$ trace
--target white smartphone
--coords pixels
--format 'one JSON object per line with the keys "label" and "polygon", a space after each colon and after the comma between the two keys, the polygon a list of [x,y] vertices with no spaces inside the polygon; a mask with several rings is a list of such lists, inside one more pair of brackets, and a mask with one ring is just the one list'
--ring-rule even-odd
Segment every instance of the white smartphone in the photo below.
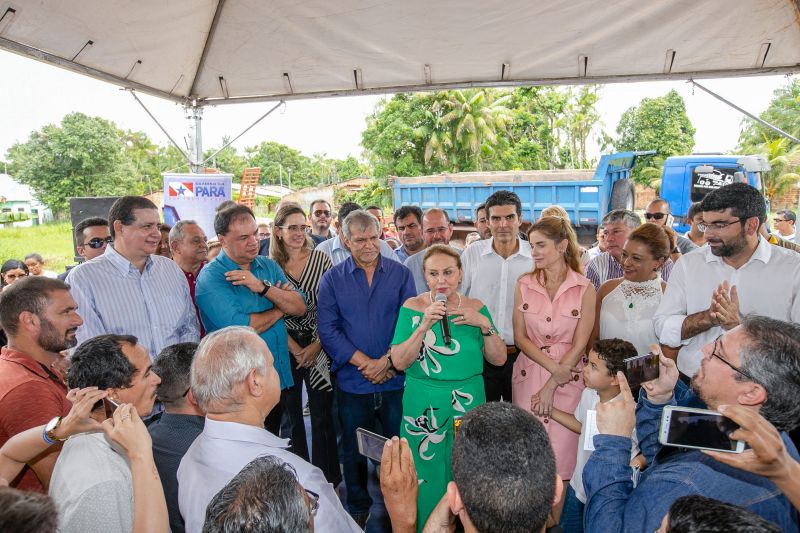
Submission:
{"label": "white smartphone", "polygon": [[378,462],[381,461],[384,445],[387,439],[387,438],[359,427],[356,431],[357,442],[359,453]]}
{"label": "white smartphone", "polygon": [[728,435],[740,427],[737,423],[717,412],[709,410],[674,406],[666,406],[663,411],[659,435],[659,440],[662,445],[735,453],[741,453],[745,448],[745,441],[732,440]]}

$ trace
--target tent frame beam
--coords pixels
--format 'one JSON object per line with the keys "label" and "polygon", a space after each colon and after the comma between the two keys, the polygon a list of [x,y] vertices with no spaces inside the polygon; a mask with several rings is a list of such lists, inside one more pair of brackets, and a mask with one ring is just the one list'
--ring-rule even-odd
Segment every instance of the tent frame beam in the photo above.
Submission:
{"label": "tent frame beam", "polygon": [[35,48],[4,38],[0,36],[0,48],[7,51],[42,62],[54,65],[76,73],[88,76],[127,89],[133,89],[171,101],[183,104],[187,100],[184,97],[170,93],[127,79],[95,69]]}
{"label": "tent frame beam", "polygon": [[203,71],[210,47],[216,32],[224,5],[227,0],[218,0],[217,6],[210,26],[208,32],[198,64],[196,68],[195,73],[189,92],[190,98],[192,98],[196,90],[198,81]]}
{"label": "tent frame beam", "polygon": [[[424,84],[404,86],[391,86],[360,89],[347,89],[309,93],[289,93],[269,95],[237,96],[199,99],[194,102],[199,106],[241,103],[270,102],[330,97],[339,97],[359,95],[380,95],[401,92],[428,92],[440,90],[488,87],[497,88],[527,86],[572,85],[654,81],[722,78],[767,75],[792,74],[800,72],[800,64],[785,66],[696,72],[662,73],[616,76],[599,76],[506,80],[469,81],[435,84]],[[189,98],[158,89],[92,68],[35,48],[4,38],[0,36],[0,49],[31,58],[128,89],[135,89],[141,92],[186,105]],[[207,47],[215,27],[213,22],[206,45]],[[221,0],[215,18],[219,13],[222,4]],[[198,75],[203,65],[198,64]]]}
{"label": "tent frame beam", "polygon": [[689,79],[687,82],[698,88],[736,110],[758,123],[770,129],[779,135],[788,139],[795,143],[800,144],[800,139],[797,138],[775,126],[755,115],[747,111],[698,83],[693,79]]}

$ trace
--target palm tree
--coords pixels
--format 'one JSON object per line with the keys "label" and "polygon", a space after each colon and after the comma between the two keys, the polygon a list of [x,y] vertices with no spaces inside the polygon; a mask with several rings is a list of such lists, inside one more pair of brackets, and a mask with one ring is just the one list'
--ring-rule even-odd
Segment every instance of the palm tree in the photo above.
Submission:
{"label": "palm tree", "polygon": [[798,171],[800,167],[800,145],[792,145],[788,139],[783,137],[770,140],[765,137],[759,151],[766,156],[773,169],[762,176],[765,196],[769,199],[771,204],[774,198],[784,193],[791,187],[800,181],[800,175]]}
{"label": "palm tree", "polygon": [[499,131],[505,130],[512,119],[512,113],[505,105],[512,95],[506,94],[498,98],[496,92],[485,89],[447,90],[437,94],[431,107],[431,112],[437,119],[425,146],[425,159],[426,165],[434,158],[455,171],[482,169],[485,162],[484,156],[491,155],[493,146],[497,144]]}

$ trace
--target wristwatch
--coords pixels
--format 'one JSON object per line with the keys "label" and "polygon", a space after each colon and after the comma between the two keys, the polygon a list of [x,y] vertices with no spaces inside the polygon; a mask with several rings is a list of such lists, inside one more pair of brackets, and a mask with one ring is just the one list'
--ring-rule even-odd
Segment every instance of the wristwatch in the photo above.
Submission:
{"label": "wristwatch", "polygon": [[258,294],[261,296],[265,296],[270,287],[272,287],[272,283],[268,280],[261,280],[264,285],[264,289]]}
{"label": "wristwatch", "polygon": [[391,357],[391,353],[387,354],[387,359],[389,366],[390,369],[395,368]]}
{"label": "wristwatch", "polygon": [[59,426],[62,420],[62,416],[56,416],[48,422],[44,429],[43,433],[43,437],[45,441],[49,444],[66,440],[66,438],[61,438],[55,435],[55,431]]}
{"label": "wristwatch", "polygon": [[492,326],[491,324],[486,333],[485,332],[484,334],[482,330],[481,333],[484,337],[488,337],[497,334],[497,331],[493,325]]}

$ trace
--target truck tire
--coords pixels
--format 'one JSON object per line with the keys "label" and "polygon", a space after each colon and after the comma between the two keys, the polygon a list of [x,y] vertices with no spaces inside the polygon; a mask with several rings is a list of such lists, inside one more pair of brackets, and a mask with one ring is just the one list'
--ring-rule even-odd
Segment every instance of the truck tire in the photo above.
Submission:
{"label": "truck tire", "polygon": [[609,210],[623,209],[633,211],[635,206],[635,189],[631,179],[620,179],[614,183],[612,188],[609,205]]}

